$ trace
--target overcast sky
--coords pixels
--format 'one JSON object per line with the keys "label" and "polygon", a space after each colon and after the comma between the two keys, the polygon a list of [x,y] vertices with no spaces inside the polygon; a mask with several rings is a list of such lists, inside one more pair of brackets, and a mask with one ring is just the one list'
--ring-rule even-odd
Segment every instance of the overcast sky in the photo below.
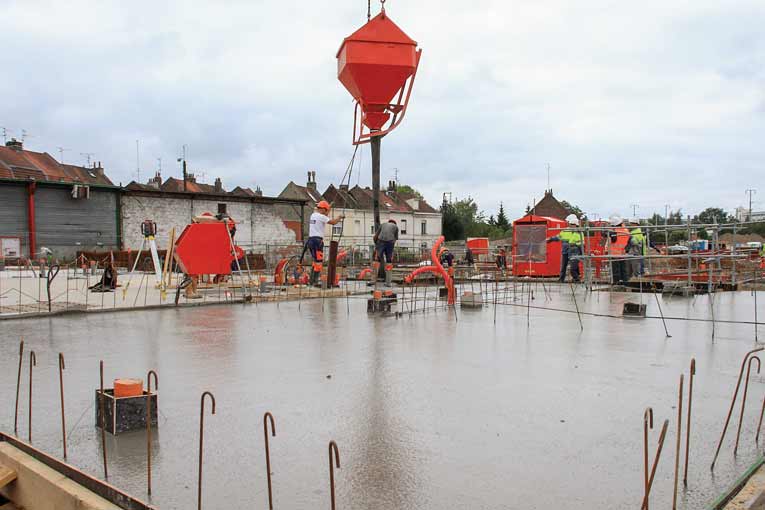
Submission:
{"label": "overcast sky", "polygon": [[[448,190],[456,199],[471,195],[487,213],[495,212],[501,200],[513,220],[547,188],[547,163],[555,195],[578,205],[591,215],[630,214],[635,203],[642,217],[669,206],[692,213],[711,205],[730,209],[746,203],[745,189],[756,188],[755,209],[765,207],[765,0],[524,1],[490,0],[387,0],[387,13],[424,51],[406,122],[383,141],[382,181],[387,182],[397,167],[400,182],[416,186],[436,206]],[[59,156],[58,147],[65,147],[64,162],[83,164],[81,153],[93,152],[115,183],[136,179],[136,140],[140,140],[141,182],[153,174],[161,157],[164,177],[181,175],[176,159],[186,143],[190,168],[209,182],[220,176],[226,188],[259,185],[267,195],[277,195],[290,179],[303,184],[306,170],[316,170],[320,189],[340,182],[351,155],[352,101],[336,78],[336,52],[343,38],[366,22],[365,0],[283,1],[36,2],[0,0],[0,124],[17,136],[27,129],[26,147]],[[361,184],[370,184],[369,147],[364,145],[359,176]]]}

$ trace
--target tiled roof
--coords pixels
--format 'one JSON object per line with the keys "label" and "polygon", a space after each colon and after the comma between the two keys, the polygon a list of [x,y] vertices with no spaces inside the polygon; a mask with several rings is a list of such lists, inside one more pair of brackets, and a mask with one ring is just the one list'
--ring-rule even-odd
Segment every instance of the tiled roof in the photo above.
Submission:
{"label": "tiled roof", "polygon": [[94,185],[104,185],[113,186],[112,182],[105,175],[102,169],[80,167],[72,165],[60,164],[49,154],[8,147],[0,145],[0,178],[60,182]]}

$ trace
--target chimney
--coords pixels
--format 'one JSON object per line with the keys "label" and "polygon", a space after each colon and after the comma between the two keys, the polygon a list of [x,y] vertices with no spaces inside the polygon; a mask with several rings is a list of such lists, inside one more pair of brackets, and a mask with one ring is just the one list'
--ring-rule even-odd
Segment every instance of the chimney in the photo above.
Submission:
{"label": "chimney", "polygon": [[349,184],[340,184],[339,187],[339,189],[345,191],[349,191]]}
{"label": "chimney", "polygon": [[147,182],[148,185],[154,188],[159,189],[162,183],[162,179],[159,171],[157,171],[154,177]]}
{"label": "chimney", "polygon": [[188,173],[187,176],[187,182],[194,183],[196,183],[196,179],[195,174],[191,173]]}
{"label": "chimney", "polygon": [[314,171],[309,171],[307,172],[308,176],[308,180],[306,186],[307,188],[315,190],[317,189],[316,178],[316,172]]}
{"label": "chimney", "polygon": [[6,142],[6,147],[19,151],[23,150],[23,142],[18,140],[14,138],[11,138],[11,140]]}
{"label": "chimney", "polygon": [[254,192],[256,196],[262,197],[263,195],[262,189],[261,189],[258,185],[254,191]]}
{"label": "chimney", "polygon": [[396,192],[396,184],[395,180],[389,180],[388,184],[388,188],[387,190],[389,193],[394,192]]}
{"label": "chimney", "polygon": [[92,169],[95,174],[101,177],[105,176],[104,175],[104,170],[100,161],[92,163],[94,164]]}
{"label": "chimney", "polygon": [[219,177],[215,180],[214,184],[214,188],[216,193],[222,193],[223,191],[222,182],[220,178]]}

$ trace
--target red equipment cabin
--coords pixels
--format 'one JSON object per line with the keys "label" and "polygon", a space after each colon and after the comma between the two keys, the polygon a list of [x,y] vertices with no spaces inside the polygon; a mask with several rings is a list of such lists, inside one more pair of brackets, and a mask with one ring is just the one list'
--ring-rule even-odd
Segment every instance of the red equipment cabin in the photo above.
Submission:
{"label": "red equipment cabin", "polygon": [[556,218],[532,215],[530,214],[513,222],[512,272],[514,276],[526,276],[549,277],[560,275],[561,253],[561,242],[546,243],[546,239],[559,234],[567,225],[566,221]]}

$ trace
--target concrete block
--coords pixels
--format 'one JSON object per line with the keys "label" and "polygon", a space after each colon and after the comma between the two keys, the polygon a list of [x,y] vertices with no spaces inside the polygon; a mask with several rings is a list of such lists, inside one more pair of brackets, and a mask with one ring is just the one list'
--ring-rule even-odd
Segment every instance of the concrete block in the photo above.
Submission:
{"label": "concrete block", "polygon": [[30,456],[7,443],[0,443],[0,464],[13,469],[17,474],[16,481],[1,489],[0,493],[20,508],[25,508],[37,510],[118,510],[120,508]]}

